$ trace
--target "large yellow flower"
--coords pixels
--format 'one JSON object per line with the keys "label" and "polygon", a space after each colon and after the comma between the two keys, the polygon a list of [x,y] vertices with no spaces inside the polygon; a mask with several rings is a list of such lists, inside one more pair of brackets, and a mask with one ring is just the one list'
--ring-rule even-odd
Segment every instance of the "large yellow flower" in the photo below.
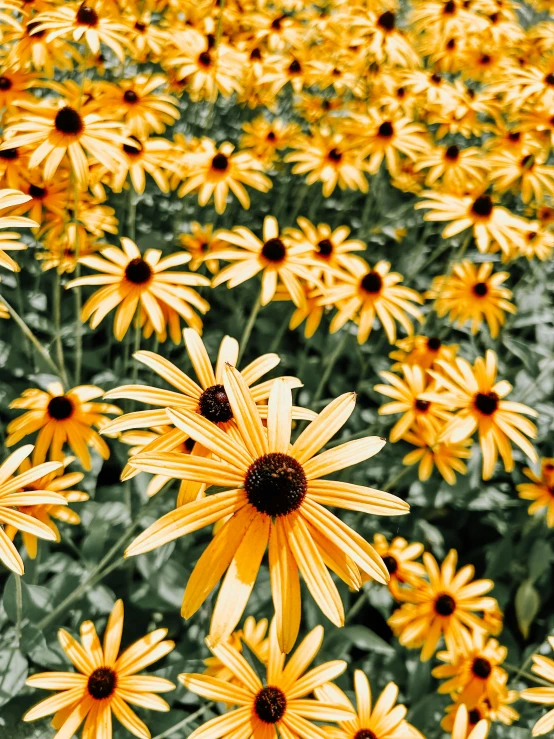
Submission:
{"label": "large yellow flower", "polygon": [[238,623],[250,595],[268,543],[272,591],[280,646],[287,653],[292,647],[299,631],[301,611],[299,570],[319,607],[337,627],[345,623],[341,597],[328,571],[327,566],[354,589],[361,587],[360,569],[383,584],[389,580],[386,567],[369,543],[323,507],[327,505],[381,515],[405,515],[409,506],[395,496],[362,486],[320,479],[326,475],[372,457],[386,442],[375,436],[345,443],[314,457],[346,421],[355,407],[354,393],[345,394],[329,404],[290,446],[292,411],[291,391],[284,379],[276,380],[270,392],[266,430],[247,384],[238,371],[227,364],[223,382],[239,433],[233,438],[198,414],[187,410],[167,411],[175,425],[204,445],[218,460],[185,455],[149,453],[132,458],[130,463],[140,469],[158,474],[162,469],[176,477],[231,488],[168,513],[139,536],[129,547],[126,555],[134,555],[151,550],[188,533],[230,516],[198,561],[186,589],[182,613],[187,619],[197,610],[226,571],[213,614],[210,635],[215,643],[229,636]]}
{"label": "large yellow flower", "polygon": [[270,632],[269,654],[265,684],[260,679],[246,659],[230,644],[215,644],[208,639],[208,645],[213,654],[228,668],[234,678],[233,683],[203,674],[183,674],[178,677],[188,689],[208,699],[238,706],[235,710],[213,719],[198,728],[190,735],[189,739],[221,739],[229,737],[258,737],[266,739],[275,739],[277,734],[288,739],[303,739],[328,736],[311,721],[336,721],[347,720],[354,715],[352,709],[334,701],[317,701],[308,697],[314,690],[343,673],[347,666],[346,662],[339,660],[324,663],[306,672],[320,648],[323,637],[323,628],[319,625],[307,635],[287,664],[278,644],[277,631],[273,622]]}
{"label": "large yellow flower", "polygon": [[[26,245],[18,241],[20,234],[13,232],[0,232],[0,265],[12,271],[16,272],[20,270],[19,265],[5,252],[9,250],[23,250],[27,248]],[[19,191],[10,189],[0,189],[0,210],[20,205],[29,201],[31,197]],[[35,227],[39,225],[36,221],[20,216],[4,216],[0,218],[0,228],[21,227]]]}
{"label": "large yellow flower", "polygon": [[[374,546],[377,553],[381,556],[390,576],[388,586],[391,593],[396,600],[402,600],[402,595],[405,590],[405,586],[417,587],[421,578],[425,576],[426,570],[422,563],[414,561],[421,556],[424,550],[424,545],[419,542],[408,543],[403,537],[394,537],[390,543],[382,534],[374,534]],[[362,574],[362,580],[369,579]]]}
{"label": "large yellow flower", "polygon": [[[553,683],[553,687],[540,687],[528,688],[520,692],[520,697],[533,703],[543,704],[548,706],[554,704],[554,661],[551,659],[540,654],[533,654],[533,662],[532,671],[541,678],[549,683]],[[542,716],[535,724],[532,731],[532,736],[539,736],[550,732],[554,727],[554,708]],[[550,636],[548,642],[551,648],[554,649],[554,637]]]}
{"label": "large yellow flower", "polygon": [[123,602],[117,600],[107,623],[102,646],[91,620],[81,623],[80,643],[65,630],[59,629],[58,637],[63,650],[77,671],[73,672],[50,672],[34,674],[28,678],[27,685],[31,687],[60,691],[31,708],[24,716],[24,721],[33,721],[53,714],[52,725],[59,732],[54,736],[60,739],[72,737],[84,721],[83,736],[98,739],[112,739],[112,713],[125,728],[140,739],[150,739],[151,734],[146,726],[130,707],[128,703],[152,710],[169,711],[169,704],[156,694],[173,690],[176,686],[165,678],[136,674],[172,651],[175,642],[166,640],[167,629],[157,629],[129,646],[119,655],[123,629]]}
{"label": "large yellow flower", "polygon": [[105,414],[119,415],[122,411],[115,406],[104,403],[93,403],[92,400],[103,395],[103,389],[91,385],[77,386],[65,392],[62,385],[58,381],[49,385],[46,391],[33,388],[23,392],[21,396],[10,403],[10,408],[24,409],[28,411],[10,422],[7,427],[6,447],[12,446],[28,435],[38,432],[33,458],[35,464],[43,462],[50,448],[50,459],[64,461],[63,447],[67,442],[86,470],[91,469],[91,461],[88,447],[92,447],[106,460],[109,456],[109,448],[93,427],[102,428],[108,420]]}
{"label": "large yellow flower", "polygon": [[549,528],[554,527],[554,458],[543,458],[541,461],[541,472],[539,477],[532,469],[526,467],[523,470],[524,475],[532,481],[529,483],[523,483],[516,486],[520,497],[525,500],[533,501],[528,509],[529,515],[533,515],[538,511],[546,509],[546,523]]}
{"label": "large yellow flower", "polygon": [[98,271],[99,275],[81,277],[69,282],[65,287],[70,288],[85,285],[104,285],[101,289],[94,293],[83,306],[81,318],[84,322],[91,318],[91,327],[96,328],[107,314],[117,307],[114,323],[114,335],[119,341],[123,339],[134,317],[144,314],[148,317],[157,333],[162,333],[166,322],[161,305],[165,304],[176,311],[189,325],[201,330],[202,322],[191,306],[204,313],[209,309],[209,305],[191,286],[208,285],[209,281],[205,276],[184,272],[174,272],[166,271],[173,267],[190,262],[190,254],[181,251],[163,258],[160,250],[148,249],[143,256],[135,243],[129,238],[121,237],[122,250],[112,246],[104,247],[100,252],[104,259],[97,256],[85,256],[79,260],[82,264]]}

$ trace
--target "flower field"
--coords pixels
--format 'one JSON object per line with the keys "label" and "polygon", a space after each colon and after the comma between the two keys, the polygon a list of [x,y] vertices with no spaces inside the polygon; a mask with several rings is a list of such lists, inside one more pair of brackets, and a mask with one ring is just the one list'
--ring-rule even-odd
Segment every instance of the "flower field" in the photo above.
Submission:
{"label": "flower field", "polygon": [[550,0],[271,0],[0,0],[0,736],[12,739],[386,739],[522,739],[554,732],[554,452],[551,429],[554,422],[554,6]]}

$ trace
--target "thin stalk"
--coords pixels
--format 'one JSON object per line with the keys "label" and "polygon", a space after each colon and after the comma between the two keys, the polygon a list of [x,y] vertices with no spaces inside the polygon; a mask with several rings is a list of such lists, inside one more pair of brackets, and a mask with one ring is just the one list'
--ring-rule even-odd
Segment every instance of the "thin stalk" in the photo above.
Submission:
{"label": "thin stalk", "polygon": [[16,622],[15,626],[16,632],[16,641],[19,646],[21,639],[21,632],[23,609],[23,600],[21,579],[20,575],[15,574],[16,607]]}
{"label": "thin stalk", "polygon": [[65,367],[63,346],[61,334],[61,275],[56,268],[53,292],[53,312],[55,331],[55,346],[57,363],[59,367],[62,381],[66,389],[70,387]]}
{"label": "thin stalk", "polygon": [[134,332],[134,344],[133,351],[131,359],[133,363],[132,370],[132,383],[137,385],[138,375],[138,362],[135,360],[133,360],[134,355],[140,350],[141,336],[140,314],[138,311],[135,319]]}
{"label": "thin stalk", "polygon": [[160,734],[152,738],[155,739],[167,739],[167,737],[173,736],[175,732],[191,723],[205,713],[209,709],[214,706],[214,701],[209,702],[195,712]]}
{"label": "thin stalk", "polygon": [[349,337],[349,331],[344,330],[342,338],[337,344],[334,351],[329,358],[325,366],[325,368],[315,392],[311,400],[312,404],[316,403],[320,398],[337,361],[342,354]]}
{"label": "thin stalk", "polygon": [[239,353],[237,363],[240,363],[243,356],[249,340],[258,314],[261,307],[261,290],[255,302],[252,307],[249,317],[243,331],[239,344]]}
{"label": "thin stalk", "polygon": [[506,662],[502,662],[502,666],[508,670],[508,671],[516,673],[515,677],[521,676],[528,680],[547,687],[552,687],[552,683],[544,680],[531,673],[525,671],[516,666]]}
{"label": "thin stalk", "polygon": [[290,313],[285,310],[285,314],[282,322],[269,349],[269,353],[273,353],[277,351],[286,332],[290,321]]}
{"label": "thin stalk", "polygon": [[[17,300],[18,310],[21,315],[25,314],[24,313],[24,307],[23,294],[21,286],[20,274],[16,273],[15,276],[17,288]],[[30,345],[25,336],[24,341],[25,352],[30,365],[34,367],[36,372],[36,364],[33,363],[34,361],[33,353]]]}
{"label": "thin stalk", "polygon": [[128,201],[127,222],[127,236],[134,242],[136,238],[136,209],[137,201],[132,183],[129,183]]}
{"label": "thin stalk", "polygon": [[397,485],[398,482],[404,478],[406,474],[410,471],[411,467],[410,466],[406,466],[396,475],[390,479],[382,489],[383,491],[387,492]]}
{"label": "thin stalk", "polygon": [[362,585],[362,591],[356,601],[346,614],[345,617],[345,624],[349,621],[360,611],[364,604],[367,599],[367,591]]}
{"label": "thin stalk", "polygon": [[30,341],[30,343],[44,362],[57,376],[61,376],[60,370],[56,364],[46,351],[22,318],[8,302],[5,297],[0,295],[0,300],[4,305],[8,311],[11,317],[22,332],[25,338]]}

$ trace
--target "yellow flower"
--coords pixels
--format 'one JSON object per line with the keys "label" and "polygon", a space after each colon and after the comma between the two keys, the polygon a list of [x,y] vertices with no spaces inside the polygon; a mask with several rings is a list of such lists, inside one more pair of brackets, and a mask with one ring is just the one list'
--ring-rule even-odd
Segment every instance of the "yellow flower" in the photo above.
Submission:
{"label": "yellow flower", "polygon": [[60,469],[63,465],[59,462],[49,462],[35,466],[18,475],[13,474],[33,450],[33,445],[26,445],[13,452],[0,466],[0,559],[6,567],[19,575],[25,574],[23,562],[5,528],[14,527],[22,532],[28,537],[37,537],[54,542],[56,536],[51,527],[26,512],[24,508],[42,505],[65,506],[68,502],[62,494],[48,489],[24,489],[41,478]]}
{"label": "yellow flower", "polygon": [[401,369],[402,364],[415,365],[419,366],[425,369],[432,369],[439,358],[452,363],[458,350],[458,345],[445,345],[439,337],[433,336],[416,335],[404,338],[397,341],[395,345],[398,349],[390,353],[389,357],[397,361],[390,367],[394,371]]}
{"label": "yellow flower", "polygon": [[100,250],[102,258],[95,256],[85,256],[79,260],[82,264],[98,271],[98,275],[80,277],[69,282],[65,287],[72,288],[83,285],[100,285],[104,286],[88,299],[82,310],[81,319],[84,323],[91,317],[91,327],[96,328],[107,314],[117,307],[114,323],[114,335],[119,342],[123,339],[134,317],[143,313],[149,318],[156,332],[161,333],[166,322],[160,305],[165,303],[176,311],[189,325],[201,330],[202,322],[191,306],[204,313],[209,309],[209,305],[191,286],[208,285],[210,281],[206,277],[185,272],[169,272],[169,268],[190,262],[190,255],[183,251],[162,258],[162,252],[155,249],[148,249],[143,256],[135,243],[129,238],[121,237],[122,250],[111,245]]}
{"label": "yellow flower", "polygon": [[[27,248],[26,245],[18,241],[20,234],[13,232],[0,232],[0,265],[17,273],[20,269],[19,265],[5,252],[9,250],[23,250]],[[27,202],[31,199],[30,196],[16,190],[8,189],[0,189],[0,210],[13,207]],[[0,228],[21,227],[35,227],[39,225],[36,221],[20,216],[4,216],[0,218]]]}
{"label": "yellow flower", "polygon": [[406,433],[402,439],[417,447],[403,458],[403,464],[410,466],[419,463],[418,476],[421,481],[429,480],[435,466],[445,481],[450,485],[454,485],[456,481],[456,472],[462,475],[466,474],[467,469],[463,460],[471,457],[471,439],[464,439],[458,442],[439,440],[439,433],[424,428],[420,428]]}
{"label": "yellow flower", "polygon": [[528,203],[532,200],[538,204],[544,200],[545,194],[554,195],[554,167],[545,164],[547,156],[528,153],[524,155],[507,152],[496,152],[490,155],[487,160],[489,167],[489,181],[498,193],[510,191],[520,194],[523,202]]}
{"label": "yellow flower", "polygon": [[541,472],[540,476],[536,475],[534,471],[527,467],[522,470],[525,476],[531,480],[531,483],[523,483],[516,486],[521,499],[533,501],[527,510],[530,516],[541,510],[546,509],[546,522],[548,527],[554,527],[554,458],[541,458]]}
{"label": "yellow flower", "polygon": [[10,403],[10,408],[24,409],[28,411],[10,422],[7,427],[6,447],[12,446],[28,435],[38,431],[32,462],[37,465],[45,460],[48,449],[50,449],[50,459],[64,461],[63,446],[67,442],[86,470],[90,470],[91,462],[88,447],[92,447],[104,459],[109,458],[109,448],[93,427],[102,428],[108,421],[105,414],[119,415],[121,411],[115,406],[103,403],[95,403],[89,402],[103,395],[103,389],[90,385],[77,386],[65,392],[60,382],[53,382],[45,391],[33,388],[24,391],[21,396]]}
{"label": "yellow flower", "polygon": [[[80,523],[80,518],[78,514],[68,507],[67,503],[82,502],[89,499],[88,494],[77,490],[69,490],[67,489],[80,482],[85,475],[80,472],[63,473],[66,467],[75,458],[69,457],[63,460],[63,469],[57,468],[39,478],[24,484],[19,492],[38,491],[42,492],[47,491],[58,493],[66,500],[61,504],[44,503],[38,502],[18,506],[19,511],[41,522],[50,528],[54,535],[56,542],[60,542],[61,538],[58,528],[52,519],[75,525]],[[37,536],[22,529],[22,540],[28,555],[31,559],[35,559],[37,554]],[[38,465],[32,465],[30,459],[24,459],[19,468],[20,476],[26,473],[32,476]],[[19,529],[16,522],[5,527],[6,534],[13,541]],[[45,465],[39,465],[42,469]]]}
{"label": "yellow flower", "polygon": [[64,629],[59,630],[58,637],[63,650],[77,671],[73,672],[48,672],[31,675],[27,681],[27,686],[51,690],[61,691],[37,704],[24,715],[24,722],[33,721],[54,714],[51,725],[59,731],[54,737],[72,737],[84,721],[83,736],[112,739],[112,713],[125,728],[141,739],[149,739],[151,735],[146,726],[127,703],[154,710],[169,711],[169,704],[156,693],[171,691],[176,687],[171,681],[155,676],[136,674],[172,651],[175,642],[164,639],[168,629],[158,629],[132,644],[119,655],[123,628],[123,602],[117,600],[108,620],[102,645],[91,620],[81,623],[80,643]]}
{"label": "yellow flower", "polygon": [[[520,692],[520,697],[533,703],[551,705],[554,701],[554,687],[537,687],[533,688],[528,688]],[[533,654],[533,661],[532,672],[544,680],[550,683],[554,683],[554,660],[538,654]],[[554,724],[554,710],[550,710],[537,721],[534,726],[532,732],[532,736],[539,736],[552,731]],[[548,637],[548,642],[551,648],[554,649],[554,637]]]}
{"label": "yellow flower", "polygon": [[485,720],[480,720],[470,731],[469,726],[469,720],[468,709],[464,704],[460,704],[457,709],[452,728],[452,739],[485,739],[489,731],[489,723]]}
{"label": "yellow flower", "polygon": [[369,680],[361,670],[354,670],[354,683],[357,707],[356,710],[348,697],[339,687],[331,683],[316,688],[314,692],[319,701],[329,704],[336,704],[354,712],[354,717],[346,720],[339,720],[339,730],[331,730],[330,735],[338,739],[404,739],[408,737],[412,739],[423,739],[423,735],[404,719],[408,709],[404,706],[396,703],[399,692],[398,685],[389,681],[373,705]]}
{"label": "yellow flower", "polygon": [[[506,690],[499,698],[499,707],[495,710],[492,709],[486,697],[482,698],[475,707],[468,711],[468,718],[467,731],[469,732],[481,721],[485,719],[488,723],[498,721],[506,725],[510,725],[515,721],[519,719],[519,714],[509,704],[515,702],[519,697],[518,691],[512,690]],[[460,703],[456,702],[445,708],[445,716],[441,722],[441,727],[446,731],[450,733],[453,728],[456,715]]]}
{"label": "yellow flower", "polygon": [[[425,567],[420,562],[416,562],[424,551],[424,545],[418,542],[408,543],[403,537],[395,537],[389,544],[386,538],[381,534],[374,534],[374,548],[382,558],[390,577],[388,584],[389,589],[395,600],[402,600],[405,589],[401,585],[408,585],[412,587],[417,587],[421,579],[426,573]],[[362,581],[369,579],[362,573]]]}
{"label": "yellow flower", "polygon": [[[497,381],[497,357],[493,351],[487,350],[485,358],[478,357],[472,367],[465,359],[457,358],[453,364],[439,360],[437,364],[441,371],[430,370],[430,374],[436,379],[438,388],[445,387],[447,395],[436,395],[439,401],[447,401],[451,407],[457,409],[455,416],[447,422],[440,439],[456,443],[471,436],[478,430],[483,459],[483,479],[488,480],[492,477],[499,452],[507,472],[513,471],[514,463],[510,439],[533,461],[537,460],[537,453],[526,436],[534,438],[536,434],[536,426],[520,414],[538,416],[537,412],[525,405],[504,399],[512,390],[511,384],[505,380]],[[428,399],[435,399],[434,393],[428,393]]]}
{"label": "yellow flower", "polygon": [[453,652],[462,642],[461,631],[475,629],[486,630],[483,620],[475,615],[475,611],[486,611],[496,608],[497,602],[493,597],[482,597],[493,588],[494,583],[490,580],[477,580],[470,582],[474,575],[474,567],[470,565],[463,566],[456,574],[457,552],[452,549],[443,562],[440,569],[434,557],[428,552],[423,553],[423,560],[428,574],[429,582],[421,580],[418,586],[406,592],[403,599],[408,601],[393,613],[388,622],[401,644],[410,648],[423,646],[420,659],[425,662],[435,654],[441,636],[444,636],[447,648]]}
{"label": "yellow flower", "polygon": [[471,334],[476,334],[485,319],[492,337],[496,338],[505,320],[505,313],[516,313],[516,308],[510,301],[512,294],[510,290],[501,285],[510,276],[508,272],[497,272],[493,274],[493,264],[490,262],[474,264],[468,260],[453,265],[451,275],[444,275],[434,278],[432,286],[426,295],[427,299],[435,299],[435,311],[441,318],[449,313],[449,320],[459,325],[463,325],[471,320]]}
{"label": "yellow flower", "polygon": [[291,298],[297,307],[305,308],[305,294],[301,280],[311,284],[319,282],[310,268],[321,266],[311,255],[312,250],[310,244],[294,242],[285,234],[280,232],[277,220],[271,216],[266,216],[263,225],[263,242],[246,227],[236,227],[231,231],[221,230],[218,235],[219,239],[230,244],[235,248],[222,249],[218,255],[220,259],[235,262],[221,270],[212,281],[212,286],[215,287],[225,282],[232,288],[262,272],[261,305],[267,305],[274,298],[280,279],[290,294]]}
{"label": "yellow flower", "polygon": [[219,270],[219,260],[211,256],[225,245],[219,239],[219,231],[214,231],[212,223],[203,225],[193,220],[190,224],[191,233],[184,233],[179,236],[179,243],[192,256],[188,267],[193,271],[198,270],[201,265],[205,264],[209,271],[214,274]]}
{"label": "yellow flower", "polygon": [[455,144],[449,146],[437,147],[430,153],[419,156],[415,166],[415,170],[429,169],[424,183],[429,187],[435,187],[440,180],[441,191],[457,194],[463,194],[480,186],[486,177],[487,165],[478,148],[472,147],[462,149]]}
{"label": "yellow flower", "polygon": [[328,405],[290,446],[292,403],[290,386],[281,378],[273,383],[269,398],[266,431],[248,386],[238,371],[228,364],[224,371],[224,385],[239,433],[233,438],[197,413],[184,410],[166,411],[176,426],[206,446],[218,460],[177,454],[142,454],[129,460],[134,467],[157,474],[163,469],[176,477],[231,488],[168,513],[139,536],[127,550],[127,555],[137,555],[229,516],[227,523],[220,529],[199,560],[186,587],[182,613],[187,619],[197,610],[226,571],[213,614],[210,635],[214,643],[227,638],[236,627],[250,595],[268,543],[271,581],[280,647],[287,652],[292,648],[299,630],[301,611],[299,570],[319,607],[336,626],[344,624],[344,612],[340,597],[327,566],[355,590],[361,586],[359,570],[386,584],[389,575],[380,557],[364,539],[324,508],[328,505],[380,515],[401,515],[407,513],[409,506],[394,495],[356,485],[319,479],[326,475],[372,457],[386,442],[375,436],[349,442],[314,456],[345,422],[355,408],[355,394],[345,394]]}
{"label": "yellow flower", "polygon": [[413,334],[413,325],[406,313],[421,321],[423,315],[412,303],[423,303],[422,297],[414,290],[398,285],[403,277],[398,273],[390,271],[390,262],[380,261],[372,268],[361,260],[355,262],[350,262],[335,285],[327,289],[319,302],[323,305],[337,305],[338,311],[331,323],[330,329],[331,333],[336,332],[350,320],[355,320],[358,324],[358,342],[361,344],[368,340],[376,316],[383,326],[390,343],[396,342],[396,320],[400,323],[408,334]]}
{"label": "yellow flower", "polygon": [[181,674],[178,678],[187,688],[205,698],[237,706],[235,710],[210,720],[196,729],[188,739],[195,739],[240,736],[276,737],[276,731],[289,739],[302,739],[324,735],[310,721],[336,721],[347,720],[354,717],[353,710],[335,702],[321,702],[308,697],[314,690],[343,673],[347,666],[346,662],[339,660],[324,663],[306,672],[320,648],[323,637],[323,628],[319,625],[307,635],[287,664],[278,644],[275,621],[270,630],[268,660],[265,685],[248,662],[233,646],[221,642],[215,645],[209,638],[207,642],[212,653],[228,668],[234,678],[233,683],[203,674]]}
{"label": "yellow flower", "polygon": [[[229,645],[233,647],[237,652],[242,652],[242,643],[246,644],[249,650],[255,654],[262,663],[267,664],[269,655],[269,638],[267,634],[269,624],[268,620],[264,618],[257,622],[251,615],[244,622],[242,629],[234,632],[229,638]],[[206,667],[205,674],[219,679],[223,681],[236,681],[232,672],[217,656],[213,655],[204,660]]]}

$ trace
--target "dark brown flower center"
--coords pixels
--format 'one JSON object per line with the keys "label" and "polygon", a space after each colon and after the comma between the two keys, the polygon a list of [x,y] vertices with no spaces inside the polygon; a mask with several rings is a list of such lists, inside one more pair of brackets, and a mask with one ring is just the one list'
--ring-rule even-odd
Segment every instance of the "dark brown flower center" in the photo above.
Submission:
{"label": "dark brown flower center", "polygon": [[378,273],[374,271],[370,271],[363,277],[360,284],[362,289],[367,293],[372,294],[376,294],[380,292],[382,287],[382,278]]}
{"label": "dark brown flower center", "polygon": [[266,686],[256,696],[254,702],[254,711],[258,717],[263,723],[270,724],[274,724],[281,720],[285,713],[287,705],[286,696],[280,688],[272,686]]}
{"label": "dark brown flower center", "polygon": [[378,18],[377,23],[378,26],[387,31],[392,31],[395,27],[395,21],[396,23],[395,14],[391,11],[386,11]]}
{"label": "dark brown flower center", "polygon": [[453,614],[456,608],[456,604],[454,598],[450,595],[446,593],[442,593],[437,596],[435,603],[435,609],[436,613],[442,616],[449,616]]}
{"label": "dark brown flower center", "polygon": [[144,33],[148,27],[146,23],[140,21],[136,21],[134,27],[135,29],[141,33]]}
{"label": "dark brown flower center", "polygon": [[93,27],[98,24],[99,18],[97,12],[91,7],[85,4],[82,4],[77,12],[76,19],[78,24]]}
{"label": "dark brown flower center", "polygon": [[45,197],[47,193],[46,188],[41,187],[37,185],[31,184],[29,187],[29,195],[33,198],[37,199],[41,199]]}
{"label": "dark brown flower center", "polygon": [[213,423],[221,423],[229,421],[234,417],[224,385],[217,384],[205,390],[200,397],[198,410],[201,415]]}
{"label": "dark brown flower center", "polygon": [[519,142],[519,141],[521,137],[521,132],[517,131],[513,131],[508,134],[508,139],[513,142],[515,143]]}
{"label": "dark brown flower center", "polygon": [[550,74],[546,75],[545,80],[546,84],[550,86],[554,86],[554,73],[548,73]]}
{"label": "dark brown flower center", "polygon": [[290,65],[288,69],[290,73],[295,74],[299,74],[302,70],[302,68],[300,64],[297,60],[293,60]]}
{"label": "dark brown flower center", "polygon": [[480,712],[476,707],[468,712],[468,717],[469,723],[470,725],[474,725],[478,723],[481,719],[481,714]]}
{"label": "dark brown flower center", "polygon": [[455,13],[456,9],[456,5],[454,1],[452,0],[448,0],[443,9],[443,13],[447,15],[451,15]]}
{"label": "dark brown flower center", "polygon": [[125,277],[130,282],[137,285],[142,285],[146,283],[151,279],[152,273],[152,269],[146,261],[140,257],[138,257],[131,260],[127,265],[125,271]]}
{"label": "dark brown flower center", "polygon": [[490,675],[492,671],[492,667],[490,662],[485,658],[481,657],[477,657],[473,660],[472,667],[472,671],[475,676],[482,679],[487,679]]}
{"label": "dark brown flower center", "polygon": [[446,160],[447,159],[451,161],[455,161],[458,159],[459,155],[459,147],[456,145],[450,145],[447,149],[445,153]]}
{"label": "dark brown flower center", "polygon": [[138,102],[139,98],[136,92],[130,89],[125,91],[123,98],[124,98],[125,102],[133,104],[134,103]]}
{"label": "dark brown flower center", "polygon": [[10,90],[13,84],[11,80],[8,78],[4,76],[0,76],[0,90],[2,91],[6,91]]}
{"label": "dark brown flower center", "polygon": [[398,569],[398,565],[397,561],[392,555],[387,555],[382,558],[384,563],[387,570],[391,575],[395,573]]}
{"label": "dark brown flower center", "polygon": [[276,237],[277,238],[272,238],[265,242],[260,253],[269,261],[274,262],[279,262],[283,260],[286,254],[286,248],[283,242],[280,238]]}
{"label": "dark brown flower center", "polygon": [[272,131],[269,131],[266,137],[266,140],[271,141],[275,141],[277,137],[276,138],[276,134]]}
{"label": "dark brown flower center", "polygon": [[361,729],[355,734],[353,739],[377,739],[377,737],[373,731],[369,729]]}
{"label": "dark brown flower center", "polygon": [[499,398],[497,394],[492,391],[488,393],[478,393],[475,397],[475,406],[482,414],[491,416],[497,409]]}
{"label": "dark brown flower center", "polygon": [[83,123],[80,115],[76,110],[69,106],[65,106],[58,111],[55,118],[54,123],[56,130],[67,135],[76,135],[82,132],[83,128]]}
{"label": "dark brown flower center", "polygon": [[127,154],[131,156],[135,155],[140,155],[143,150],[143,146],[139,139],[135,135],[131,135],[127,137],[132,140],[136,145],[127,144],[123,144],[123,149]]}
{"label": "dark brown flower center", "polygon": [[478,282],[480,283],[477,283],[473,286],[472,290],[475,295],[479,297],[484,297],[488,292],[488,288],[487,284],[483,282]]}
{"label": "dark brown flower center", "polygon": [[49,401],[47,409],[48,415],[53,419],[59,421],[65,420],[72,416],[74,408],[73,402],[70,398],[63,396],[55,396]]}
{"label": "dark brown flower center", "polygon": [[437,351],[441,348],[442,344],[441,340],[437,337],[429,337],[427,343],[428,348],[432,351]]}
{"label": "dark brown flower center", "polygon": [[392,123],[389,121],[385,121],[379,126],[378,131],[379,136],[386,138],[392,137],[394,133],[394,129]]}
{"label": "dark brown flower center", "polygon": [[191,453],[195,445],[195,440],[190,437],[184,441],[184,446],[187,452]]}
{"label": "dark brown flower center", "polygon": [[201,65],[205,67],[209,67],[211,65],[212,61],[210,54],[208,50],[204,51],[199,55],[198,60]]}
{"label": "dark brown flower center", "polygon": [[415,406],[418,411],[423,412],[427,412],[431,404],[429,401],[417,398],[415,402]]}
{"label": "dark brown flower center", "polygon": [[319,255],[325,257],[329,257],[333,252],[333,245],[330,239],[323,239],[318,242],[317,246]]}
{"label": "dark brown flower center", "polygon": [[97,700],[105,699],[111,696],[115,691],[117,684],[117,675],[111,668],[105,667],[101,667],[94,670],[90,675],[88,680],[87,689],[91,697]]}
{"label": "dark brown flower center", "polygon": [[483,195],[476,198],[471,208],[472,211],[475,215],[483,217],[488,217],[492,213],[493,207],[493,203],[489,195]]}
{"label": "dark brown flower center", "polygon": [[5,160],[14,160],[18,159],[18,151],[17,147],[12,149],[7,149],[0,151],[0,158],[4,159]]}
{"label": "dark brown flower center", "polygon": [[454,50],[456,47],[456,41],[454,38],[450,38],[446,44],[446,49],[450,50]]}
{"label": "dark brown flower center", "polygon": [[212,162],[212,168],[218,171],[223,172],[227,170],[228,166],[228,159],[223,153],[219,152],[213,157]]}
{"label": "dark brown flower center", "polygon": [[328,157],[331,161],[336,162],[340,162],[342,158],[342,152],[340,152],[337,148],[333,148],[328,152]]}
{"label": "dark brown flower center", "polygon": [[245,477],[244,487],[249,503],[262,513],[275,517],[286,515],[296,510],[301,506],[307,491],[307,481],[305,473],[299,462],[289,455],[281,453],[268,453],[255,460],[249,468]]}

